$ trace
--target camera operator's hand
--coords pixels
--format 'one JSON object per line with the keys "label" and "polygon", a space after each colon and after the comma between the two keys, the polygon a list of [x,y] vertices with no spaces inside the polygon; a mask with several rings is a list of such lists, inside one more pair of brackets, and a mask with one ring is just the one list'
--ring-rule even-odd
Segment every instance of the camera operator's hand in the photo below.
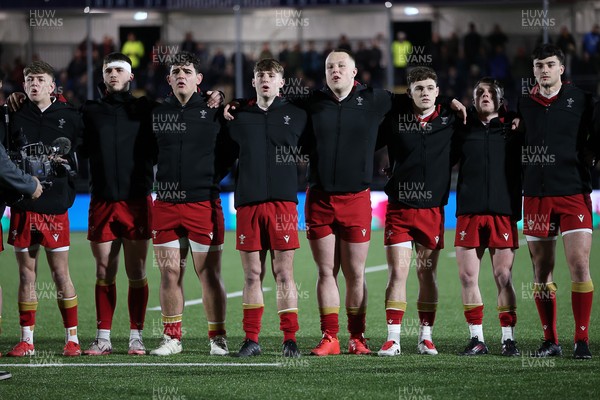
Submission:
{"label": "camera operator's hand", "polygon": [[39,198],[42,195],[43,191],[42,185],[37,177],[33,176],[33,178],[36,183],[36,189],[32,195],[31,194],[31,198],[35,200]]}
{"label": "camera operator's hand", "polygon": [[56,155],[55,155],[47,157],[54,163],[61,164],[66,164],[70,163],[65,159],[60,156]]}
{"label": "camera operator's hand", "polygon": [[22,107],[26,97],[25,93],[19,92],[14,92],[8,97],[7,102],[9,109],[12,112],[16,112]]}

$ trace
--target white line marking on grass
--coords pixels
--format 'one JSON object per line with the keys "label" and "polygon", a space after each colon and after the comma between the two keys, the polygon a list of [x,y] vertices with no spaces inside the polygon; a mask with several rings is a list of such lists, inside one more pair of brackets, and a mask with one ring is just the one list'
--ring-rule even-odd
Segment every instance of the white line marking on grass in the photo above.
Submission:
{"label": "white line marking on grass", "polygon": [[[203,299],[193,299],[195,300],[191,300],[185,301],[184,306],[189,306],[203,303]],[[237,292],[228,293],[225,297],[230,298],[241,297],[243,293],[242,291],[235,291]],[[151,311],[160,311],[161,307],[160,306],[156,306],[156,307],[149,308],[146,310]],[[273,288],[266,287],[264,289],[263,287],[263,292],[271,291],[272,289]]]}
{"label": "white line marking on grass", "polygon": [[89,364],[85,363],[46,363],[42,364],[0,364],[0,367],[13,368],[17,367],[32,368],[55,367],[281,367],[282,363],[93,363]]}
{"label": "white line marking on grass", "polygon": [[388,268],[387,264],[381,264],[383,265],[371,266],[373,267],[368,267],[365,269],[365,273],[376,272],[384,270],[387,270]]}
{"label": "white line marking on grass", "polygon": [[[389,269],[386,263],[382,265],[373,266],[365,268],[365,273],[376,272]],[[184,302],[184,306],[189,306],[198,304],[202,304],[202,299],[195,299]],[[235,291],[237,292],[228,293],[227,298],[241,297],[243,293],[242,291]],[[149,311],[161,311],[161,306],[157,306],[146,309]],[[263,292],[271,291],[273,288],[267,287],[263,288]]]}

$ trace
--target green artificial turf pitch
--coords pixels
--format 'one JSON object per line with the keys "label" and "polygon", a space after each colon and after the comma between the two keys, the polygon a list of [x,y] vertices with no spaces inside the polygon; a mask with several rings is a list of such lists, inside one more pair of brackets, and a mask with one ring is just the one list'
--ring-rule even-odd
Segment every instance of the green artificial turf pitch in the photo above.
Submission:
{"label": "green artificial turf pitch", "polygon": [[[513,270],[518,306],[518,322],[515,332],[522,357],[506,358],[499,355],[501,334],[496,308],[496,290],[487,254],[480,276],[480,285],[485,304],[484,333],[491,354],[479,357],[461,357],[456,354],[467,345],[469,335],[463,312],[456,263],[453,253],[453,231],[448,231],[438,267],[439,303],[433,338],[440,354],[434,357],[418,355],[416,351],[418,324],[416,308],[417,284],[414,268],[410,271],[407,308],[402,327],[402,356],[388,358],[344,355],[319,358],[307,355],[320,339],[318,307],[315,291],[316,270],[303,232],[295,260],[295,277],[299,295],[299,323],[298,343],[304,357],[298,359],[284,359],[281,355],[282,335],[277,317],[275,283],[269,271],[265,279],[265,309],[260,340],[264,355],[247,360],[208,356],[207,326],[202,304],[186,306],[183,318],[183,354],[169,357],[134,357],[126,355],[129,330],[127,307],[127,278],[122,264],[117,279],[118,297],[112,332],[113,352],[111,356],[63,358],[64,332],[48,267],[42,253],[36,287],[39,299],[35,336],[36,356],[18,359],[2,357],[0,370],[10,370],[13,379],[0,382],[0,399],[168,399],[172,400],[213,399],[419,399],[423,400],[484,398],[571,399],[595,398],[600,382],[599,296],[595,296],[589,338],[594,359],[588,361],[572,360],[573,321],[570,296],[570,281],[561,243],[557,243],[557,262],[555,277],[558,287],[558,329],[564,354],[561,358],[539,359],[528,357],[541,343],[542,331],[532,296],[532,270],[526,245],[520,246]],[[84,233],[73,233],[71,242],[70,271],[79,299],[79,337],[84,349],[94,339],[96,323],[94,299],[95,265]],[[384,297],[387,275],[385,268],[375,268],[385,264],[382,231],[373,232],[367,268],[368,296],[367,335],[372,350],[377,351],[386,338]],[[0,257],[0,279],[4,292],[3,321],[0,350],[4,354],[19,340],[17,301],[18,274],[12,248],[8,247]],[[227,293],[242,291],[243,275],[232,232],[227,232],[223,263],[223,275]],[[227,326],[230,351],[235,352],[243,339],[241,297],[228,298]],[[147,310],[144,338],[148,350],[157,347],[161,336],[160,311]],[[158,306],[159,273],[150,251],[147,266],[150,289],[149,308]],[[192,300],[201,298],[200,284],[191,268],[185,276],[185,299]],[[600,282],[598,264],[600,245],[596,242],[592,251],[591,265],[593,280]],[[342,307],[340,317],[342,353],[347,353],[346,317]],[[340,278],[340,291],[344,294],[344,281]],[[85,365],[107,363],[116,365],[105,366]],[[143,365],[163,362],[170,365]]]}

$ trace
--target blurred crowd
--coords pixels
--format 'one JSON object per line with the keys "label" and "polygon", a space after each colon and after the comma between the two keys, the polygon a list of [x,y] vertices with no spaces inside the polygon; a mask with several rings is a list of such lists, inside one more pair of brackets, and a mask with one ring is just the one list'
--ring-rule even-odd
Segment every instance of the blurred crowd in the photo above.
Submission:
{"label": "blurred crowd", "polygon": [[[241,60],[244,79],[244,97],[254,94],[250,80],[254,63],[263,58],[277,58],[284,66],[290,87],[317,88],[324,84],[324,59],[333,48],[344,48],[353,52],[359,72],[356,80],[374,87],[387,87],[385,62],[393,63],[396,89],[404,84],[406,70],[415,65],[427,65],[437,71],[442,94],[455,97],[469,104],[472,85],[481,77],[488,75],[504,83],[508,100],[516,98],[525,84],[532,83],[531,62],[525,46],[511,46],[517,52],[510,58],[506,51],[510,39],[497,24],[485,35],[478,32],[474,24],[470,22],[468,32],[461,38],[456,33],[444,38],[434,32],[429,44],[414,44],[404,32],[398,32],[389,51],[382,33],[369,40],[350,41],[343,33],[337,40],[307,41],[303,44],[283,41],[275,45],[267,41],[242,54]],[[101,43],[92,43],[92,57],[94,68],[94,86],[101,81],[102,58],[112,51],[122,51],[132,58],[136,77],[134,89],[155,99],[164,98],[170,90],[165,80],[167,72],[165,62],[170,54],[177,51],[189,51],[198,55],[204,75],[202,89],[218,88],[232,96],[235,83],[235,54],[226,54],[223,48],[196,41],[190,32],[180,44],[154,43],[150,52],[133,33],[129,33],[126,41],[119,47],[111,36],[105,36]],[[578,43],[566,26],[561,27],[559,33],[554,35],[550,31],[549,40],[562,48],[566,55],[566,69],[564,78],[597,95],[600,66],[600,27],[596,24]],[[87,44],[84,39],[74,50],[73,57],[66,67],[57,72],[57,84],[64,96],[76,105],[85,101],[87,94]],[[4,92],[20,89],[25,62],[19,57],[9,62],[3,59],[0,49],[0,77],[4,82]]]}
{"label": "blurred crowd", "polygon": [[[467,34],[461,37],[455,33],[443,38],[434,32],[429,43],[421,44],[418,38],[412,38],[403,32],[397,32],[390,50],[386,50],[386,41],[382,33],[369,40],[350,41],[344,33],[337,40],[307,41],[303,44],[282,41],[274,45],[270,42],[257,43],[253,50],[244,52],[241,57],[244,97],[252,97],[255,93],[250,80],[254,63],[262,58],[276,58],[284,65],[287,82],[283,95],[292,96],[305,94],[310,89],[324,86],[324,61],[327,54],[335,48],[343,48],[353,52],[359,72],[356,80],[374,87],[387,87],[386,63],[392,63],[394,74],[394,90],[404,90],[406,72],[413,66],[424,65],[432,67],[438,74],[440,94],[457,98],[465,104],[471,104],[472,86],[483,76],[491,76],[504,84],[508,107],[515,108],[518,95],[527,93],[527,87],[534,84],[530,54],[531,48],[513,44],[514,56],[506,53],[511,39],[497,23],[485,34],[478,32],[474,24],[470,22]],[[102,59],[108,53],[120,51],[130,56],[134,65],[135,81],[132,87],[136,95],[146,95],[159,101],[169,94],[170,90],[165,78],[168,72],[166,62],[171,54],[181,51],[193,52],[199,57],[204,77],[201,86],[202,90],[218,89],[224,92],[227,99],[234,98],[236,54],[226,54],[223,48],[195,40],[190,31],[181,43],[167,44],[158,41],[148,50],[134,33],[129,33],[125,42],[119,47],[111,36],[105,36],[101,43],[92,43],[92,51],[94,88],[102,80]],[[578,41],[566,26],[561,27],[558,34],[549,31],[549,41],[558,45],[566,54],[564,79],[572,82],[580,87],[597,95],[600,72],[600,28],[597,24]],[[84,39],[74,50],[73,57],[65,68],[57,71],[57,88],[74,105],[82,104],[87,98],[87,43]],[[3,58],[0,46],[0,79],[4,81],[2,97],[11,92],[22,89],[24,60],[17,58],[9,62]],[[386,158],[383,154],[377,158],[376,172],[385,167]],[[380,173],[374,180],[375,186],[382,186],[386,177]],[[99,97],[100,93],[94,89],[94,96]],[[536,42],[542,43],[541,33]]]}

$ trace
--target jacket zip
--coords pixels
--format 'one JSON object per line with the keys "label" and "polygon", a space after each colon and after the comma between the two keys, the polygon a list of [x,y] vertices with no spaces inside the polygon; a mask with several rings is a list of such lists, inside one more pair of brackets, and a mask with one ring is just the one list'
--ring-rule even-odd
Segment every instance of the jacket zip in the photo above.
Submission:
{"label": "jacket zip", "polygon": [[335,190],[337,173],[337,163],[339,148],[339,139],[341,132],[341,118],[342,106],[341,102],[338,102],[337,128],[336,136],[335,149],[335,153],[333,163],[333,188],[335,192]]}
{"label": "jacket zip", "polygon": [[488,204],[490,193],[489,194],[490,188],[489,163],[489,140],[490,126],[491,122],[486,125],[484,140],[484,175],[486,180],[485,184],[485,200],[484,204]]}
{"label": "jacket zip", "polygon": [[267,174],[267,185],[266,190],[267,194],[267,198],[271,199],[270,186],[271,179],[270,168],[270,164],[269,159],[270,161],[269,152],[270,154],[268,123],[268,111],[264,111],[265,123],[265,141],[267,154],[267,157],[265,157],[265,161]]}

